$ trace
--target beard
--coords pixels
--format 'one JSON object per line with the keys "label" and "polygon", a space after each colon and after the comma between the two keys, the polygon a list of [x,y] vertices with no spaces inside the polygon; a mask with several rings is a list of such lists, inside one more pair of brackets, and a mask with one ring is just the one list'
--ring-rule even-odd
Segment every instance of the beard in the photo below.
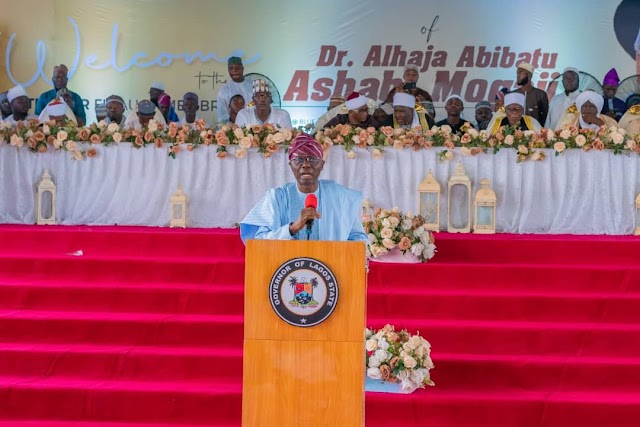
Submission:
{"label": "beard", "polygon": [[519,85],[521,86],[525,85],[529,83],[529,76],[527,75],[519,81],[518,82]]}

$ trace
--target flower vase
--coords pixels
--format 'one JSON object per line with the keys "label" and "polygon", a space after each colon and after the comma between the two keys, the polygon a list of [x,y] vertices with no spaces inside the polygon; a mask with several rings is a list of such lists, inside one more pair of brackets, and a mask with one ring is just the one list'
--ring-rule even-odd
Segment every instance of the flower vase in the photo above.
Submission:
{"label": "flower vase", "polygon": [[408,250],[404,254],[399,248],[393,248],[386,254],[382,256],[371,258],[370,261],[385,263],[420,263],[420,260]]}
{"label": "flower vase", "polygon": [[399,382],[389,382],[381,380],[376,380],[366,377],[365,386],[365,391],[372,392],[384,393],[403,394],[411,394],[416,390],[404,390]]}

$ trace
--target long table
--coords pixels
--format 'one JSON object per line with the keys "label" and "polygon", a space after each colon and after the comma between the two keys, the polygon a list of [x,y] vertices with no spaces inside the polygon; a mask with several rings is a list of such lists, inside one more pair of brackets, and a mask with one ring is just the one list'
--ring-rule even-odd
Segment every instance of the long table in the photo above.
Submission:
{"label": "long table", "polygon": [[[227,159],[218,159],[214,146],[200,147],[192,152],[182,151],[174,159],[167,157],[167,147],[160,149],[150,146],[136,150],[129,144],[107,147],[97,146],[98,157],[77,161],[66,151],[52,151],[42,154],[3,144],[0,148],[0,223],[35,223],[35,189],[44,170],[49,170],[57,187],[57,220],[59,224],[167,226],[169,221],[169,198],[180,184],[189,198],[189,227],[233,227],[267,190],[293,179],[284,152],[279,152],[267,159],[252,149],[244,159],[233,158],[233,146]],[[496,154],[464,156],[457,151],[452,161],[439,161],[440,148],[421,151],[386,149],[382,158],[375,158],[366,150],[357,149],[355,159],[349,159],[342,148],[336,146],[330,150],[321,178],[329,179],[358,190],[375,206],[418,211],[418,185],[431,169],[442,188],[441,229],[447,229],[447,183],[458,161],[462,162],[473,186],[473,196],[482,178],[488,178],[497,196],[497,231],[514,233],[628,234],[632,232],[635,212],[634,201],[640,187],[640,157],[636,155],[617,155],[607,152],[569,150],[557,158],[550,150],[545,161],[517,163],[515,150],[505,149]],[[460,219],[460,212],[452,212],[452,217]]]}

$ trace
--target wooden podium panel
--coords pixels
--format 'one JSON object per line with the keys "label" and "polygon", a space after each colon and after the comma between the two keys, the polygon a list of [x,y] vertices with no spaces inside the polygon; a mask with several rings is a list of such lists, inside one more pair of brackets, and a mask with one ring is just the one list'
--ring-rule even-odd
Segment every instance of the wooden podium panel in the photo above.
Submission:
{"label": "wooden podium panel", "polygon": [[[365,247],[363,242],[339,242],[254,240],[247,242],[245,281],[245,324],[243,374],[243,426],[316,427],[314,426],[364,426],[364,338],[366,299]],[[293,259],[310,258],[323,264],[334,274],[338,287],[338,298],[334,310],[326,320],[314,326],[302,327],[289,324],[278,316],[271,304],[270,283],[282,265]]]}

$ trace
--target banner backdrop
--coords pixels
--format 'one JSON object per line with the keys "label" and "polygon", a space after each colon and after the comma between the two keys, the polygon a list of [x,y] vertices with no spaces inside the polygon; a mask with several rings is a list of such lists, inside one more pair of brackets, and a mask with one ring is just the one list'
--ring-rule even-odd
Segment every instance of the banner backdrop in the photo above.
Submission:
{"label": "banner backdrop", "polygon": [[443,102],[450,94],[459,93],[465,100],[467,118],[473,118],[473,105],[480,100],[492,100],[501,86],[515,88],[516,64],[529,61],[535,68],[534,85],[545,90],[565,67],[572,66],[595,76],[600,82],[611,67],[615,67],[621,79],[637,74],[635,44],[640,26],[640,1],[540,0],[533,2],[515,2],[464,0],[435,1],[413,0],[381,1],[328,0],[303,2],[288,0],[269,2],[254,0],[113,0],[106,2],[91,0],[0,0],[0,51],[3,55],[0,89],[4,91],[17,84],[24,85],[32,98],[51,88],[52,67],[63,62],[70,68],[69,88],[86,100],[89,121],[93,119],[95,105],[111,94],[120,94],[132,107],[136,101],[147,97],[150,82],[162,80],[175,103],[189,90],[200,96],[202,115],[215,121],[215,99],[220,86],[228,79],[226,59],[233,55],[242,57],[246,73],[261,73],[277,85],[283,108],[289,111],[296,127],[312,122],[325,111],[332,94],[346,96],[354,89],[376,100],[383,100],[392,87],[400,82],[407,62],[420,66],[419,86],[431,93],[441,118]]}

